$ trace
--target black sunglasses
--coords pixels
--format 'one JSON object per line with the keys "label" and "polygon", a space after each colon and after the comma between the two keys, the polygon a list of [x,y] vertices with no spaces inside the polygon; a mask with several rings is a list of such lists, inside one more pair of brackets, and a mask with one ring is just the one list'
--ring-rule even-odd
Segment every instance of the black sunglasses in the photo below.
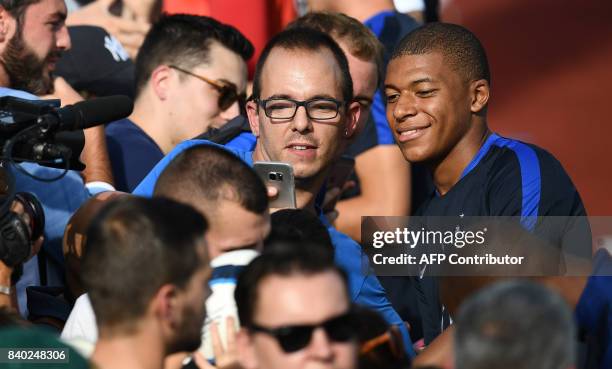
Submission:
{"label": "black sunglasses", "polygon": [[209,84],[219,93],[218,105],[221,110],[226,110],[230,107],[237,101],[238,101],[242,109],[246,100],[246,93],[239,94],[236,85],[227,81],[218,81],[207,78],[170,64],[169,67],[196,78]]}
{"label": "black sunglasses", "polygon": [[356,331],[355,333],[353,314],[349,312],[314,325],[303,325],[285,326],[277,328],[266,328],[253,323],[249,328],[251,331],[264,333],[274,337],[278,342],[285,353],[289,353],[301,350],[307,346],[311,340],[313,331],[317,328],[322,327],[330,340],[336,342],[347,342],[356,337]]}

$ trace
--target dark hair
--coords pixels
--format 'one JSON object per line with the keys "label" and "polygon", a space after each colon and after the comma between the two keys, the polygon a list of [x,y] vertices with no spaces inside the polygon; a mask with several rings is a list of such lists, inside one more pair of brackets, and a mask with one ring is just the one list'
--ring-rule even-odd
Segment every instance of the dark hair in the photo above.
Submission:
{"label": "dark hair", "polygon": [[267,189],[254,171],[250,167],[234,154],[219,146],[204,144],[186,149],[171,161],[161,174],[156,183],[154,194],[168,197],[184,202],[206,201],[212,206],[222,198],[238,202],[244,209],[257,214],[263,214],[268,208]]}
{"label": "dark hair", "polygon": [[191,69],[201,64],[209,62],[209,51],[211,43],[215,41],[239,55],[246,61],[253,55],[254,49],[252,44],[242,33],[232,26],[221,23],[211,17],[181,14],[175,15],[164,15],[150,29],[137,55],[135,71],[136,94],[137,96],[149,79],[154,69],[160,65],[164,64],[181,66],[186,69]]}
{"label": "dark hair", "polygon": [[17,25],[18,34],[20,34],[23,24],[23,19],[26,9],[30,6],[40,2],[42,0],[0,0],[0,7],[4,8],[12,17],[16,19]]}
{"label": "dark hair", "polygon": [[341,13],[323,12],[310,12],[294,21],[287,26],[287,29],[299,27],[307,27],[315,29],[330,35],[339,42],[345,42],[350,54],[363,61],[368,62],[375,62],[378,75],[378,85],[384,77],[383,74],[383,59],[384,47],[373,32],[366,26],[358,20]]}
{"label": "dark hair", "polygon": [[87,246],[84,251],[82,266],[82,278],[92,302],[98,324],[105,327],[118,326],[130,327],[145,313],[148,303],[163,284],[173,284],[181,288],[185,287],[195,272],[204,263],[208,264],[204,242],[204,235],[207,229],[207,223],[202,215],[189,206],[164,198],[146,198],[127,196],[112,201],[100,211],[87,232]]}
{"label": "dark hair", "polygon": [[345,272],[327,257],[326,251],[319,247],[308,247],[308,244],[297,244],[293,247],[274,248],[266,251],[256,258],[243,270],[238,279],[234,295],[238,311],[238,316],[242,326],[248,327],[252,326],[257,304],[259,286],[264,279],[273,275],[282,276],[304,275],[309,276],[330,271],[338,274],[342,279],[348,300],[349,299],[348,284]]}
{"label": "dark hair", "polygon": [[511,281],[496,284],[486,288],[471,297],[462,305],[456,318],[455,343],[455,364],[458,369],[468,368],[475,369],[495,368],[500,369],[534,368],[545,369],[565,369],[575,364],[575,330],[572,314],[562,298],[543,286],[523,281]]}
{"label": "dark hair", "polygon": [[333,261],[334,255],[334,247],[331,238],[327,229],[317,216],[306,210],[302,209],[282,209],[271,214],[271,231],[264,245],[265,250],[277,247],[294,247],[308,243],[310,247],[319,247],[326,251],[330,259]]}
{"label": "dark hair", "polygon": [[0,306],[0,329],[4,329],[8,327],[29,327],[33,325],[29,322],[31,321],[24,320],[18,312],[12,310],[7,306]]}
{"label": "dark hair", "polygon": [[412,31],[403,38],[395,49],[392,55],[391,60],[407,55],[420,55],[435,52],[440,52],[444,56],[445,62],[461,74],[463,78],[469,81],[483,79],[490,83],[491,81],[488,61],[485,50],[481,43],[475,35],[464,27],[455,24],[443,23],[428,23]]}
{"label": "dark hair", "polygon": [[[321,50],[326,49],[330,51],[337,63],[341,73],[342,78],[339,82],[339,87],[341,88],[343,101],[348,104],[353,99],[353,86],[347,59],[343,51],[331,37],[320,31],[311,28],[303,27],[295,27],[281,32],[275,36],[267,43],[258,60],[253,82],[253,87],[252,98],[259,100],[262,88],[261,83],[263,69],[271,51],[275,48],[281,48],[286,50],[297,51],[321,52]],[[322,79],[327,76],[321,76]]]}

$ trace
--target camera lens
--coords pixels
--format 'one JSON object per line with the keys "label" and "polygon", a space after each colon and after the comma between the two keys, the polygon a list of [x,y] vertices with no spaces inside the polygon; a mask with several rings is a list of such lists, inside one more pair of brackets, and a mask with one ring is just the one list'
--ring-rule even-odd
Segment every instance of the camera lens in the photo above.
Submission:
{"label": "camera lens", "polygon": [[20,192],[15,195],[15,200],[20,202],[23,205],[24,211],[28,216],[30,223],[29,221],[31,240],[33,241],[37,240],[44,233],[45,217],[44,212],[42,206],[38,200],[35,195],[27,192]]}
{"label": "camera lens", "polygon": [[268,175],[269,179],[275,181],[281,181],[283,180],[283,176],[282,173],[278,172],[270,172]]}

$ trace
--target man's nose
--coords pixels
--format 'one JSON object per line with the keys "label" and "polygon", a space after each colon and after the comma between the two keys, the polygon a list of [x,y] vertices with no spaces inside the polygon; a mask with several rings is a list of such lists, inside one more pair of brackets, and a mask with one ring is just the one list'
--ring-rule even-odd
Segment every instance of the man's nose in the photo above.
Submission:
{"label": "man's nose", "polygon": [[69,33],[66,25],[64,25],[57,31],[56,36],[56,47],[61,50],[66,51],[64,50],[69,50],[71,47],[71,41]]}
{"label": "man's nose", "polygon": [[393,117],[396,120],[401,121],[405,119],[416,115],[417,112],[415,99],[405,95],[400,95],[400,96],[392,111]]}
{"label": "man's nose", "polygon": [[304,132],[308,131],[312,129],[312,123],[307,113],[305,106],[298,106],[296,113],[292,121],[293,129],[299,132]]}
{"label": "man's nose", "polygon": [[319,327],[313,331],[311,341],[308,347],[308,353],[313,357],[319,360],[324,361],[330,361],[333,357],[332,343],[324,329]]}

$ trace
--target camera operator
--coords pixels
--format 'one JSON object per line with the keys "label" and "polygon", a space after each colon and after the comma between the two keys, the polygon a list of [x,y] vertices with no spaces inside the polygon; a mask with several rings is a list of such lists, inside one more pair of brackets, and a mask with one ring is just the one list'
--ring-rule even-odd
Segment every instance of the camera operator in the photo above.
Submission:
{"label": "camera operator", "polygon": [[[73,103],[79,97],[63,80],[53,80],[52,73],[61,54],[70,47],[70,39],[64,22],[67,14],[64,0],[0,0],[0,97],[9,95],[34,100],[39,96],[52,94],[65,100],[70,94]],[[81,204],[93,194],[105,190],[112,190],[110,171],[102,127],[84,130],[86,143],[81,157],[88,167],[83,176],[87,186],[79,173],[70,170],[62,179],[52,182],[41,182],[14,170],[16,190],[34,193],[40,199],[47,219],[43,249],[47,262],[39,269],[35,257],[24,265],[24,273],[17,286],[20,313],[24,316],[28,314],[26,306],[25,287],[32,285],[63,285],[63,258],[61,244],[63,232],[69,217]],[[44,167],[33,163],[22,163],[23,168],[39,177],[50,178],[62,173],[56,169]]]}
{"label": "camera operator", "polygon": [[[5,254],[7,245],[2,245],[0,248],[2,255],[0,255],[0,308],[8,308],[12,310],[17,310],[17,305],[16,296],[13,288],[15,280],[18,276],[23,261],[14,256],[15,252],[9,255]],[[10,210],[23,224],[28,225],[28,236],[30,236],[28,248],[30,252],[25,257],[29,259],[38,253],[42,245],[43,239],[43,235],[37,235],[35,221],[36,214],[33,214],[33,209],[24,198],[19,195],[12,203]],[[42,221],[44,224],[44,216]],[[35,236],[36,240],[32,240]]]}

